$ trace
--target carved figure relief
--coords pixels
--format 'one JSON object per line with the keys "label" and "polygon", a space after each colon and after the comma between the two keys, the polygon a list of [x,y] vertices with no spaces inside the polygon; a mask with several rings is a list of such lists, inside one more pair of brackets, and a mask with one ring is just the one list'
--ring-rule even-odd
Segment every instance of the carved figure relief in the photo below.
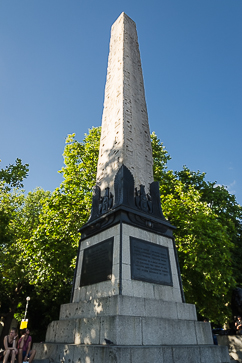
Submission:
{"label": "carved figure relief", "polygon": [[105,190],[105,195],[99,199],[99,213],[102,214],[106,213],[107,212],[112,208],[113,204],[113,194],[109,191],[109,187],[108,186]]}
{"label": "carved figure relief", "polygon": [[153,210],[152,205],[152,198],[150,194],[148,192],[146,195],[144,185],[140,185],[140,189],[135,188],[135,203],[138,208],[146,212],[152,213]]}

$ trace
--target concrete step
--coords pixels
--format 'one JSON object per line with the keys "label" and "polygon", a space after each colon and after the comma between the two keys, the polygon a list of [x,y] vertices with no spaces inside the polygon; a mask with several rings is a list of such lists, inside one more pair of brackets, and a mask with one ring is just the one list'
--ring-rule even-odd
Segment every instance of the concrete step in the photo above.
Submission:
{"label": "concrete step", "polygon": [[218,335],[217,338],[219,346],[220,345],[227,346],[229,350],[229,354],[233,363],[239,362],[237,363],[242,363],[242,335],[221,335],[223,336]]}
{"label": "concrete step", "polygon": [[60,320],[75,318],[100,316],[121,315],[136,316],[143,317],[141,316],[154,317],[189,320],[197,320],[195,305],[175,302],[170,302],[159,300],[126,296],[117,295],[103,298],[94,299],[87,301],[81,301],[77,303],[63,304],[60,310]]}
{"label": "concrete step", "polygon": [[46,335],[46,342],[51,343],[86,344],[104,344],[106,338],[118,345],[151,345],[194,344],[213,344],[211,329],[209,323],[199,322],[191,320],[183,320],[147,317],[141,317],[114,315],[116,316],[99,316],[91,318],[84,318],[54,321],[49,324]]}
{"label": "concrete step", "polygon": [[58,363],[62,362],[81,363],[229,363],[230,359],[228,353],[227,347],[210,345],[199,346],[195,345],[193,346],[189,345],[185,346],[176,345],[172,346],[143,346],[139,347],[135,346],[125,346],[81,345],[59,344],[40,343],[38,344],[34,344],[33,348],[37,351],[35,363]]}

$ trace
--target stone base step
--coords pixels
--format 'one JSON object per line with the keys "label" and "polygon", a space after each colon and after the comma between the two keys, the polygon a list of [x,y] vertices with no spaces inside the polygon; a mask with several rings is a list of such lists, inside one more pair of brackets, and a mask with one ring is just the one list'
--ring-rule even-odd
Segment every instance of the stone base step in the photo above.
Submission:
{"label": "stone base step", "polygon": [[57,344],[44,343],[35,344],[33,348],[37,351],[35,363],[59,363],[63,362],[76,363],[229,363],[230,360],[227,347],[221,346],[207,345],[201,346],[195,345],[179,346],[181,345],[167,346],[121,346],[85,345]]}
{"label": "stone base step", "polygon": [[183,303],[162,301],[162,300],[117,295],[113,296],[81,301],[77,303],[61,304],[60,315],[60,320],[76,318],[102,316],[119,315],[155,317],[187,320],[197,320],[195,305]]}
{"label": "stone base step", "polygon": [[117,345],[135,345],[139,346],[184,344],[190,344],[194,345],[199,344],[213,344],[211,328],[209,323],[199,322],[191,320],[184,320],[146,317],[120,316],[106,316],[90,318],[85,318],[64,320],[54,321],[49,324],[46,335],[45,341],[48,343],[86,344],[105,344],[105,338]]}

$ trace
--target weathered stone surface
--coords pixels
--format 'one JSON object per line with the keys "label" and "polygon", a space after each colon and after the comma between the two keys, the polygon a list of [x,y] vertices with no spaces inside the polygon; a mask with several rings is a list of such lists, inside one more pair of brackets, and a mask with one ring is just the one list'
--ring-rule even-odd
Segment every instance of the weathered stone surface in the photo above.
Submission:
{"label": "weathered stone surface", "polygon": [[232,359],[241,363],[242,363],[242,336],[240,335],[233,335],[231,336],[217,336],[218,342],[219,345],[224,346],[224,348],[228,347],[229,350],[229,354],[231,358]]}
{"label": "weathered stone surface", "polygon": [[97,318],[90,318],[76,319],[75,322],[76,322],[75,327],[75,331],[74,336],[75,334],[75,341],[72,343],[79,344],[100,344],[100,319],[99,317]]}
{"label": "weathered stone surface", "polygon": [[[58,344],[53,351],[51,344],[34,344],[34,348],[37,352],[36,357],[36,363],[61,363],[65,362],[78,363],[89,363],[93,362],[98,363],[229,363],[230,361],[228,354],[224,346],[204,346],[201,348],[198,346],[179,346],[179,345],[171,347],[163,346],[156,347],[152,346],[139,346],[141,347],[133,346],[126,347],[110,346],[99,346],[71,345]],[[39,359],[45,359],[46,355],[48,355],[49,359],[44,361]],[[41,353],[45,351],[46,354]]]}
{"label": "weathered stone surface", "polygon": [[207,346],[205,350],[204,347],[199,347],[200,355],[201,359],[201,363],[206,363],[211,362],[209,363],[218,362],[222,362],[222,363],[226,362],[230,362],[230,358],[229,356],[227,347],[217,346],[213,345],[213,346],[208,347]]}
{"label": "weathered stone surface", "polygon": [[197,320],[197,315],[195,305],[191,304],[183,303],[177,303],[177,307],[178,319],[196,320]]}
{"label": "weathered stone surface", "polygon": [[105,338],[111,341],[117,345],[127,345],[125,346],[134,345],[142,345],[142,327],[141,318],[137,317],[113,316],[115,317],[105,317],[101,318],[100,344],[105,344]]}
{"label": "weathered stone surface", "polygon": [[74,333],[76,328],[75,326],[75,322],[74,318],[69,320],[64,320],[54,321],[50,323],[47,329],[46,337],[46,341],[49,342],[68,343],[73,344],[74,342]]}
{"label": "weathered stone surface", "polygon": [[[122,294],[135,297],[151,298],[173,302],[182,302],[181,286],[179,282],[178,269],[177,263],[175,258],[173,241],[172,239],[149,232],[140,228],[136,228],[127,224],[123,223],[122,228],[122,260],[123,264],[122,269],[123,273],[122,278],[123,278],[122,285]],[[161,246],[167,247],[169,252],[169,258],[173,282],[173,286],[160,285],[131,279],[131,269],[130,246],[130,237],[132,237]]]}
{"label": "weathered stone surface", "polygon": [[[91,300],[97,298],[108,296],[117,295],[119,294],[119,247],[120,245],[119,226],[115,226],[111,228],[87,239],[83,242],[82,242],[79,255],[75,283],[74,291],[73,302],[77,302],[81,300]],[[87,248],[95,245],[112,237],[114,238],[113,249],[113,267],[111,280],[101,282],[96,284],[85,286],[80,287],[80,283],[82,267],[84,251]]]}
{"label": "weathered stone surface", "polygon": [[143,342],[144,345],[168,345],[189,344],[193,345],[197,343],[196,335],[194,333],[194,322],[190,321],[182,321],[170,319],[164,319],[151,318],[142,320]]}
{"label": "weathered stone surface", "polygon": [[174,315],[171,319],[160,317],[120,315],[116,315],[110,316],[100,316],[66,320],[55,321],[50,324],[47,331],[46,342],[51,343],[89,344],[94,345],[105,344],[105,338],[111,341],[116,345],[147,345],[151,346],[156,345],[180,345],[213,344],[211,329],[209,324],[192,320],[182,320],[174,319]]}
{"label": "weathered stone surface", "polygon": [[139,188],[142,183],[145,187],[147,193],[149,190],[149,185],[153,180],[153,163],[147,112],[143,80],[137,34],[135,23],[123,12],[112,26],[105,93],[104,107],[102,121],[102,129],[99,158],[97,173],[97,183],[100,185],[102,192],[107,186],[114,195],[114,179],[117,172],[123,163],[130,170],[134,177],[135,187]]}
{"label": "weathered stone surface", "polygon": [[173,350],[173,356],[174,362],[181,363],[200,363],[200,355],[199,348],[197,347],[193,349],[190,349],[190,347],[174,347]]}
{"label": "weathered stone surface", "polygon": [[81,301],[78,303],[61,304],[60,316],[60,320],[79,318],[83,317],[106,316],[115,315],[149,317],[161,317],[170,319],[189,320],[196,320],[197,318],[195,307],[194,305],[190,304],[179,303],[157,300],[150,298],[142,298],[117,295],[116,296],[99,298],[86,301]]}
{"label": "weathered stone surface", "polygon": [[213,344],[213,340],[212,335],[210,323],[198,322],[196,322],[195,327],[198,344]]}
{"label": "weathered stone surface", "polygon": [[[131,226],[123,222],[122,227],[122,234],[120,231],[120,224],[98,234],[85,239],[81,244],[78,261],[74,292],[73,303],[83,300],[90,300],[103,297],[119,295],[121,289],[123,295],[135,297],[151,298],[165,301],[182,303],[182,293],[179,278],[178,267],[174,251],[174,247],[172,238],[165,237],[142,229]],[[168,248],[169,260],[172,278],[172,286],[169,286],[131,279],[130,237],[135,238],[161,246]],[[80,283],[84,250],[89,247],[93,246],[112,237],[114,238],[113,247],[113,263],[112,276],[111,280],[106,281],[86,286],[80,287]],[[122,273],[120,276],[120,264]],[[120,244],[122,247],[122,251],[120,251]],[[120,259],[120,253],[122,254]]]}
{"label": "weathered stone surface", "polygon": [[146,349],[131,349],[131,359],[132,363],[139,363],[144,362],[151,363],[155,363],[160,362],[158,363],[163,363],[170,362],[163,359],[163,353],[161,348],[160,347],[156,347],[151,349],[150,350],[148,346]]}

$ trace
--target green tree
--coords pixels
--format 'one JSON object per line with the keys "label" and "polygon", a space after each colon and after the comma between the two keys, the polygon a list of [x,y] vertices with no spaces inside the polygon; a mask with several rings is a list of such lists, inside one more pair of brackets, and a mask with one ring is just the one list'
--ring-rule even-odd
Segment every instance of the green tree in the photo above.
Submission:
{"label": "green tree", "polygon": [[[95,183],[98,155],[100,135],[100,128],[92,128],[85,136],[83,142],[76,142],[74,134],[67,137],[64,153],[64,166],[60,172],[63,176],[63,181],[60,186],[56,189],[44,203],[38,226],[34,231],[29,241],[28,252],[28,267],[31,272],[30,284],[35,285],[35,293],[39,300],[36,304],[44,317],[39,323],[38,328],[42,332],[37,335],[39,335],[45,332],[47,324],[54,319],[58,319],[59,307],[60,304],[69,302],[70,298],[76,260],[78,244],[80,237],[78,230],[87,220],[89,217],[91,209],[92,189]],[[34,308],[29,314],[35,314]]]}
{"label": "green tree", "polygon": [[226,229],[228,238],[234,243],[234,247],[232,250],[232,261],[233,275],[238,285],[242,286],[242,277],[240,263],[242,256],[242,207],[238,204],[234,195],[229,193],[226,187],[219,185],[215,182],[205,182],[205,173],[195,172],[191,172],[188,168],[184,167],[182,171],[176,172],[176,177],[187,187],[192,184],[196,190],[198,190],[201,196],[201,201],[205,202],[216,216],[216,218]]}
{"label": "green tree", "polygon": [[8,226],[10,222],[11,216],[8,200],[10,202],[11,196],[9,193],[13,187],[18,189],[23,187],[23,180],[27,177],[29,169],[27,164],[23,165],[21,160],[17,158],[15,164],[11,164],[4,168],[0,169],[0,204],[1,202],[0,211],[0,244],[4,243],[5,241],[9,240],[10,236]]}
{"label": "green tree", "polygon": [[75,265],[76,255],[80,235],[78,229],[86,222],[90,215],[91,207],[92,189],[95,183],[100,134],[100,128],[92,128],[85,137],[82,143],[76,141],[74,135],[69,135],[66,140],[66,146],[64,152],[64,166],[61,170],[64,179],[59,188],[57,188],[43,206],[43,210],[38,227],[32,235],[30,242],[33,249],[30,253],[32,257],[32,266],[38,273],[34,274],[32,283],[51,284],[56,275],[60,274],[64,280],[67,279],[70,287],[73,276],[73,269]]}
{"label": "green tree", "polygon": [[218,186],[214,183],[205,181],[205,173],[193,172],[186,167],[181,171],[175,172],[168,170],[165,163],[161,164],[160,160],[164,159],[164,152],[167,161],[169,157],[166,153],[162,144],[157,137],[153,134],[153,152],[156,156],[154,160],[154,178],[160,182],[161,203],[165,217],[176,227],[174,234],[176,241],[184,289],[187,302],[196,304],[199,313],[213,321],[222,323],[230,318],[231,313],[229,307],[232,289],[241,274],[234,261],[234,256],[237,246],[241,246],[240,232],[241,228],[241,207],[237,204],[234,196],[230,194],[224,186]]}
{"label": "green tree", "polygon": [[[1,205],[0,209],[7,215],[8,223],[5,233],[5,237],[0,244],[0,272],[1,276],[0,285],[1,296],[0,294],[1,311],[5,317],[5,323],[1,338],[7,333],[13,317],[19,310],[24,302],[26,297],[34,290],[30,284],[33,272],[30,268],[29,247],[32,234],[39,222],[39,216],[41,212],[43,199],[47,197],[49,193],[39,189],[33,192],[31,192],[25,197],[23,191],[2,191],[1,197]],[[24,308],[21,308],[22,313]]]}
{"label": "green tree", "polygon": [[17,158],[15,162],[15,164],[8,164],[10,165],[4,168],[6,169],[0,169],[0,181],[4,182],[6,184],[5,187],[7,186],[9,190],[14,187],[17,188],[22,188],[23,186],[23,180],[27,177],[29,169],[29,164],[24,164],[23,166],[21,159]]}
{"label": "green tree", "polygon": [[[1,199],[5,202],[1,205],[9,222],[5,231],[5,243],[2,243],[0,253],[0,272],[3,277],[0,289],[3,293],[0,298],[1,304],[1,310],[5,312],[5,318],[11,322],[13,315],[20,320],[24,310],[26,296],[30,295],[31,301],[29,308],[29,316],[33,323],[34,332],[38,328],[38,338],[43,339],[47,324],[52,320],[58,318],[59,305],[69,301],[70,297],[78,243],[80,236],[78,230],[87,220],[90,214],[92,189],[95,180],[100,134],[100,129],[94,128],[85,137],[82,143],[77,142],[72,134],[67,137],[64,153],[64,166],[60,172],[63,174],[64,179],[60,186],[52,193],[38,189],[30,193],[25,197],[22,190],[17,192],[8,188],[3,189]],[[36,323],[36,309],[42,312],[43,318]]]}
{"label": "green tree", "polygon": [[[17,211],[20,209],[23,202],[23,194],[17,190],[24,185],[22,183],[23,179],[27,177],[28,170],[28,164],[23,165],[20,159],[17,159],[15,164],[11,164],[5,168],[0,170],[0,272],[1,276],[0,283],[0,301],[1,311],[6,311],[5,320],[5,325],[2,334],[3,335],[8,331],[8,327],[12,319],[17,305],[11,300],[10,302],[8,299],[11,288],[12,278],[15,272],[15,262],[12,256],[13,254],[13,243],[15,232],[13,227],[14,221],[17,215]],[[19,292],[17,288],[15,294],[18,295]],[[2,337],[0,337],[0,340],[2,344]],[[8,309],[4,309],[6,305]],[[13,188],[17,189],[13,190]]]}

